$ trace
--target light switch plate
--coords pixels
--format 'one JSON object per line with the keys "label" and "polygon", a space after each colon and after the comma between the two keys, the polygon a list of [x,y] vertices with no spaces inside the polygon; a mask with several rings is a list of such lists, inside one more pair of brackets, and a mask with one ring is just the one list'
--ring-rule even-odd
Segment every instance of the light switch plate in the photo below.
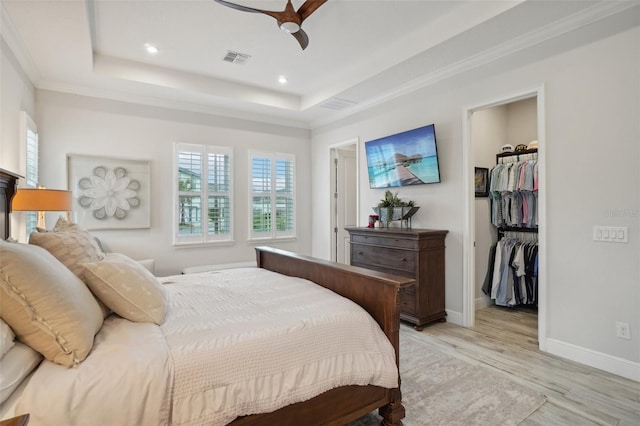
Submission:
{"label": "light switch plate", "polygon": [[628,243],[628,227],[624,226],[620,227],[608,226],[593,226],[593,240],[596,241],[617,242],[622,243]]}

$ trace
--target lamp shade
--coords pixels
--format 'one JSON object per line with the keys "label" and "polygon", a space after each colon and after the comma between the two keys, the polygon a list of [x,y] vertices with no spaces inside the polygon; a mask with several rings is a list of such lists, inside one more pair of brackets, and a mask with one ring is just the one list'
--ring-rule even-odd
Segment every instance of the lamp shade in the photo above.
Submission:
{"label": "lamp shade", "polygon": [[68,211],[72,210],[72,191],[63,190],[39,189],[31,188],[19,188],[12,200],[12,211]]}

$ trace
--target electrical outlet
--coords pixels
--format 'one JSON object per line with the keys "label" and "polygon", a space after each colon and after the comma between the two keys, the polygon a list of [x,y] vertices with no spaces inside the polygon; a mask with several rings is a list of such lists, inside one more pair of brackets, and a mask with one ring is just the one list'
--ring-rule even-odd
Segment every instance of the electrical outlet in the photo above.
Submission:
{"label": "electrical outlet", "polygon": [[629,324],[628,323],[620,322],[616,322],[616,336],[619,338],[630,340],[631,339],[630,332]]}

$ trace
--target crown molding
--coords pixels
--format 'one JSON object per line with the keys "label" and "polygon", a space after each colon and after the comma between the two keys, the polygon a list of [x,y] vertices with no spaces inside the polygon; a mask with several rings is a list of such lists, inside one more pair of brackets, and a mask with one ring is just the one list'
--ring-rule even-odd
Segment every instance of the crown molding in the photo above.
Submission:
{"label": "crown molding", "polygon": [[121,102],[180,111],[199,113],[232,119],[275,126],[306,130],[310,130],[307,122],[277,117],[270,115],[244,111],[239,109],[194,102],[190,102],[162,97],[143,95],[134,92],[74,85],[52,81],[41,81],[36,89],[88,97]]}
{"label": "crown molding", "polygon": [[445,79],[468,71],[480,66],[485,65],[535,45],[549,40],[639,5],[640,1],[635,0],[631,1],[602,1],[580,12],[563,19],[556,21],[529,33],[520,36],[449,65],[414,79],[362,102],[349,109],[338,112],[326,118],[310,121],[310,128],[314,128],[324,126],[392,100],[420,89],[433,85]]}
{"label": "crown molding", "polygon": [[36,65],[25,46],[24,42],[16,30],[13,22],[10,18],[5,8],[4,3],[0,2],[0,33],[9,48],[13,53],[22,69],[30,81],[35,87],[40,78],[40,74],[37,69]]}

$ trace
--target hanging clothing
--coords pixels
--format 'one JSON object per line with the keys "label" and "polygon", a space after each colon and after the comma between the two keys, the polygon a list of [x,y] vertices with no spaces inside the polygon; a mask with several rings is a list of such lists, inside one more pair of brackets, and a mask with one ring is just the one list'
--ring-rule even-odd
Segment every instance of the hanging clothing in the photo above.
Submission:
{"label": "hanging clothing", "polygon": [[490,172],[490,185],[491,217],[492,224],[497,227],[518,227],[533,228],[537,227],[537,197],[538,171],[537,160],[528,160],[509,163],[501,163],[493,167]]}
{"label": "hanging clothing", "polygon": [[483,293],[489,296],[491,293],[492,284],[493,276],[493,270],[495,261],[497,242],[490,247],[487,271],[483,284],[482,289]]}
{"label": "hanging clothing", "polygon": [[514,237],[504,237],[490,248],[489,265],[482,288],[483,292],[491,297],[497,306],[537,305],[538,296],[537,281],[537,256],[538,250],[536,241],[524,241]]}

